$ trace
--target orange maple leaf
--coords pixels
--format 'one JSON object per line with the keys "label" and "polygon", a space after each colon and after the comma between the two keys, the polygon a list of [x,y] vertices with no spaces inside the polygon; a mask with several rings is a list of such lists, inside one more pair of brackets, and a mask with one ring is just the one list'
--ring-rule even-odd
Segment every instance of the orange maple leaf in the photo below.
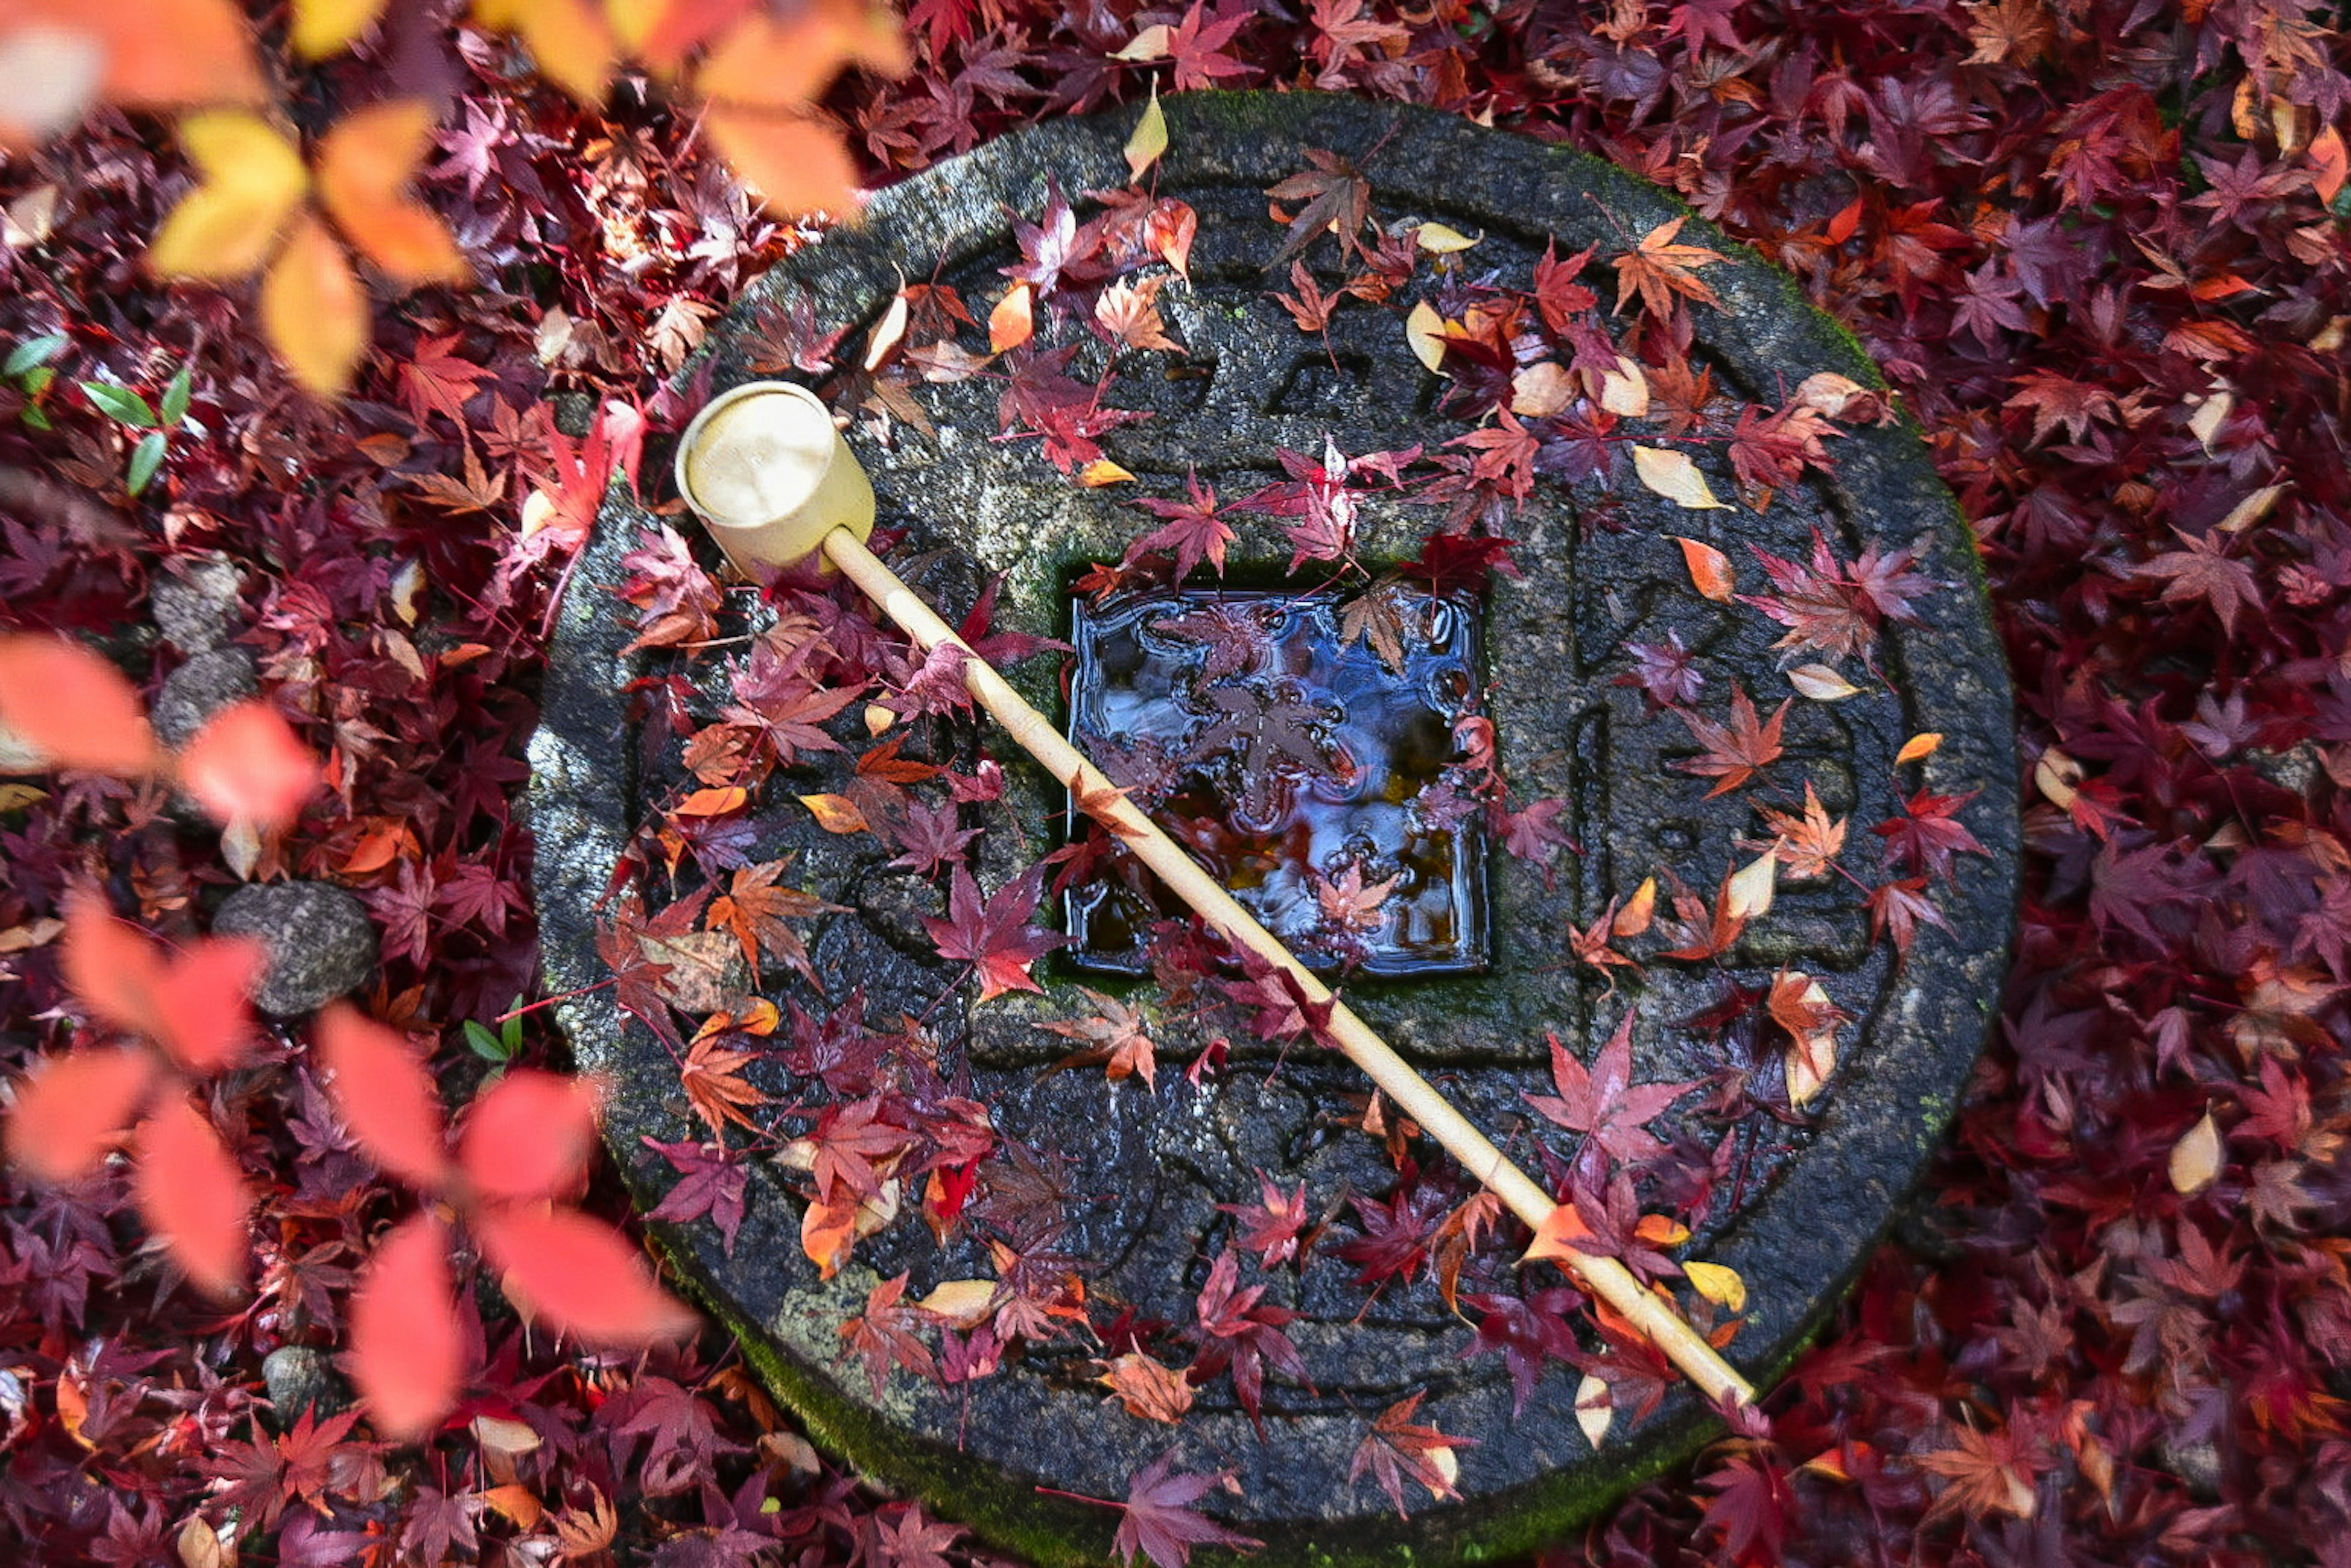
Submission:
{"label": "orange maple leaf", "polygon": [[309,166],[288,134],[247,109],[208,109],[183,117],[179,134],[203,181],[168,214],[149,252],[149,267],[162,277],[217,282],[244,276],[268,263],[261,295],[265,329],[299,382],[320,396],[340,395],[367,344],[370,328],[367,295],[325,220],[388,277],[405,288],[429,282],[465,283],[471,271],[440,218],[404,193],[430,139],[434,110],[423,100],[392,100],[356,110],[320,138]]}
{"label": "orange maple leaf", "polygon": [[1636,294],[1646,312],[1661,319],[1671,317],[1677,296],[1719,308],[1723,303],[1708,284],[1697,276],[1698,269],[1724,260],[1720,254],[1706,247],[1675,243],[1687,219],[1685,215],[1659,225],[1644,235],[1635,248],[1614,259],[1620,291],[1614,308],[1619,313]]}

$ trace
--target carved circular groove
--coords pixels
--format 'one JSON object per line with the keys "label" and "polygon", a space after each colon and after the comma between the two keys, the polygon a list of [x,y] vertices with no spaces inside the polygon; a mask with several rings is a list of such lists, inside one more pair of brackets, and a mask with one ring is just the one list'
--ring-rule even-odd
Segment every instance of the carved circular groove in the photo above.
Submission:
{"label": "carved circular groove", "polygon": [[[1696,1078],[1721,1061],[1687,1017],[1721,998],[1724,967],[1661,962],[1611,989],[1567,961],[1566,938],[1666,864],[1704,893],[1754,853],[1752,803],[1671,768],[1696,751],[1688,727],[1622,684],[1625,643],[1678,635],[1709,676],[1701,709],[1719,718],[1734,678],[1769,712],[1790,691],[1764,615],[1697,596],[1671,535],[1704,536],[1756,581],[1749,544],[1799,558],[1817,525],[1843,555],[1927,536],[1939,591],[1879,644],[1886,686],[1841,703],[1793,703],[1775,800],[1812,786],[1854,829],[1849,862],[1883,882],[1868,826],[1896,813],[1903,790],[1979,791],[1965,818],[1989,853],[1965,857],[1905,964],[1875,940],[1851,887],[1789,883],[1724,962],[1750,988],[1800,968],[1855,1017],[1812,1126],[1736,1129],[1737,1199],[1689,1251],[1744,1277],[1750,1312],[1729,1356],[1760,1385],[1780,1371],[1853,1278],[1943,1134],[1993,1012],[2012,919],[2019,831],[2010,689],[1968,532],[1914,429],[1892,424],[1843,435],[1834,478],[1787,492],[1767,511],[1684,511],[1627,480],[1612,495],[1541,484],[1515,525],[1522,579],[1498,579],[1482,612],[1489,712],[1514,798],[1562,800],[1583,851],[1553,876],[1496,853],[1484,972],[1348,988],[1367,1019],[1518,1155],[1532,1155],[1525,1094],[1552,1092],[1547,1030],[1587,1059],[1635,1000],[1635,1080]],[[829,1282],[803,1256],[789,1172],[758,1167],[732,1254],[708,1222],[659,1228],[682,1272],[821,1441],[1037,1562],[1098,1561],[1116,1516],[1035,1489],[1122,1499],[1134,1473],[1171,1448],[1184,1470],[1235,1469],[1243,1493],[1207,1504],[1280,1560],[1403,1561],[1520,1550],[1550,1538],[1703,1441],[1713,1417],[1682,1387],[1643,1422],[1621,1415],[1596,1452],[1576,1424],[1574,1367],[1554,1362],[1517,1415],[1510,1374],[1425,1282],[1386,1288],[1370,1306],[1336,1259],[1275,1282],[1313,1384],[1268,1383],[1263,1440],[1218,1378],[1177,1427],[1140,1420],[1104,1397],[1082,1343],[1037,1347],[997,1375],[945,1389],[899,1375],[878,1400],[840,1335],[878,1280],[911,1270],[910,1300],[943,1280],[988,1274],[983,1255],[942,1254],[917,1221],[873,1239]],[[1199,211],[1190,287],[1171,283],[1159,302],[1190,355],[1172,378],[1154,355],[1121,362],[1120,401],[1154,415],[1102,437],[1143,495],[1176,496],[1191,468],[1229,495],[1279,476],[1274,452],[1433,447],[1461,432],[1386,308],[1341,309],[1324,345],[1298,333],[1262,265],[1280,242],[1261,193],[1322,148],[1364,160],[1380,218],[1422,217],[1480,237],[1469,263],[1522,284],[1547,244],[1608,256],[1685,210],[1657,189],[1590,158],[1426,111],[1311,94],[1170,98],[1158,189]],[[1259,1169],[1307,1188],[1317,1212],[1347,1191],[1375,1199],[1395,1177],[1372,1141],[1333,1124],[1359,1084],[1335,1059],[1251,1060],[1196,1090],[1165,1049],[1158,1090],[1050,1067],[1070,1046],[1037,1024],[1088,1010],[1060,970],[1043,997],[931,1005],[956,978],[922,934],[938,891],[884,864],[890,850],[820,831],[791,793],[835,789],[848,764],[835,758],[771,784],[751,820],[758,860],[798,851],[788,880],[852,910],[809,925],[814,963],[836,996],[862,985],[870,1020],[924,1014],[1006,1131],[1067,1157],[1072,1226],[1061,1246],[1143,1314],[1184,1322]],[[552,654],[531,794],[547,978],[580,1060],[617,1084],[608,1136],[640,1198],[653,1204],[677,1176],[643,1141],[690,1138],[674,1056],[601,991],[594,910],[632,829],[681,779],[674,739],[650,769],[622,686],[666,661],[632,654],[611,592],[646,514],[615,498],[575,574]],[[917,584],[953,622],[1000,571],[998,625],[1067,636],[1070,580],[1147,526],[1117,492],[1078,488],[1025,444],[995,441],[997,387],[977,381],[920,391],[936,435],[849,436]],[[715,388],[757,379],[761,322],[810,315],[822,332],[876,321],[905,277],[951,282],[984,310],[1016,256],[1008,213],[1032,220],[1047,195],[1118,187],[1134,111],[1010,136],[884,192],[862,227],[838,232],[764,277],[710,339]],[[1696,310],[1697,355],[1739,394],[1771,402],[1817,371],[1882,385],[1860,349],[1779,273],[1693,218],[1680,237],[1726,253],[1708,275],[1725,308]],[[1348,1467],[1372,1416],[1425,1388],[1415,1420],[1462,1436],[1458,1504],[1419,1506],[1408,1523]],[[1011,792],[978,817],[983,883],[1052,848],[1058,789],[996,737]],[[1432,514],[1367,505],[1361,539],[1368,559],[1410,558]],[[1288,548],[1266,527],[1233,547],[1235,570],[1282,567]],[[1015,675],[1032,702],[1057,710],[1050,659]],[[1911,735],[1945,737],[1923,766],[1893,760]]]}

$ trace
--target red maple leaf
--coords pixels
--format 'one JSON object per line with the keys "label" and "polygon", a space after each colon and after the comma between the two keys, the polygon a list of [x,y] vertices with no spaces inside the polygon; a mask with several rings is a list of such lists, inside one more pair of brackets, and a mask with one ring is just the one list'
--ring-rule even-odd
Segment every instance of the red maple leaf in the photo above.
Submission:
{"label": "red maple leaf", "polygon": [[972,964],[981,981],[983,1001],[1011,990],[1042,991],[1029,973],[1031,964],[1046,953],[1067,944],[1068,937],[1037,928],[1031,924],[1042,892],[1042,866],[1033,866],[983,902],[970,872],[959,865],[954,873],[947,918],[925,917],[925,924],[943,958]]}
{"label": "red maple leaf", "polygon": [[931,1321],[916,1307],[902,1301],[910,1276],[904,1273],[873,1286],[862,1314],[843,1322],[840,1332],[866,1367],[875,1399],[883,1398],[888,1375],[894,1366],[935,1381],[939,1375],[932,1352],[914,1332]]}
{"label": "red maple leaf", "polygon": [[1230,1472],[1194,1475],[1174,1473],[1175,1450],[1171,1450],[1134,1476],[1113,1546],[1123,1563],[1131,1568],[1138,1554],[1146,1556],[1158,1568],[1187,1568],[1193,1546],[1207,1544],[1251,1550],[1263,1544],[1196,1511],[1192,1506],[1215,1489],[1228,1482]]}
{"label": "red maple leaf", "polygon": [[1617,1161],[1636,1165],[1664,1154],[1667,1145],[1646,1129],[1647,1124],[1698,1085],[1698,1081],[1635,1084],[1631,1081],[1631,1038],[1636,1013],[1629,1009],[1589,1069],[1552,1034],[1549,1036],[1554,1081],[1559,1096],[1526,1095],[1529,1103],[1556,1124],[1584,1134]]}
{"label": "red maple leaf", "polygon": [[1228,15],[1220,11],[1213,19],[1204,18],[1203,4],[1196,0],[1179,24],[1169,34],[1167,49],[1175,67],[1175,86],[1178,92],[1214,89],[1220,78],[1250,75],[1255,68],[1226,52],[1237,34],[1256,14],[1253,6],[1236,6]]}
{"label": "red maple leaf", "polygon": [[1495,424],[1472,431],[1445,444],[1468,447],[1479,453],[1472,468],[1473,477],[1497,486],[1515,501],[1524,499],[1532,489],[1540,447],[1537,438],[1507,408],[1499,412]]}
{"label": "red maple leaf", "polygon": [[788,862],[784,858],[734,871],[730,890],[709,904],[707,927],[734,934],[757,980],[761,951],[786,963],[812,987],[822,992],[801,936],[784,922],[839,911],[842,908],[794,888],[776,885]]}
{"label": "red maple leaf", "polygon": [[1219,517],[1217,497],[1214,488],[1201,483],[1196,470],[1187,476],[1189,497],[1186,500],[1141,499],[1135,504],[1166,521],[1130,544],[1122,563],[1130,566],[1153,550],[1174,550],[1176,557],[1176,576],[1180,581],[1205,559],[1222,576],[1228,548],[1237,536],[1234,530]]}
{"label": "red maple leaf", "polygon": [[914,1133],[883,1117],[888,1103],[884,1096],[876,1093],[849,1103],[829,1106],[808,1138],[813,1148],[813,1173],[820,1194],[828,1203],[871,1198],[880,1193],[886,1171],[916,1140]]}
{"label": "red maple leaf", "polygon": [[1782,752],[1782,727],[1791,701],[1783,701],[1770,721],[1759,723],[1758,712],[1743,687],[1733,684],[1730,722],[1727,727],[1685,708],[1680,716],[1706,752],[1698,758],[1672,764],[1676,769],[1717,779],[1707,798],[1711,799],[1745,784],[1758,770],[1779,758]]}
{"label": "red maple leaf", "polygon": [[2241,611],[2249,607],[2258,611],[2263,606],[2257,582],[2248,564],[2220,553],[2224,538],[2218,533],[2199,537],[2174,529],[2187,549],[2162,553],[2137,569],[2137,575],[2144,579],[2165,580],[2162,601],[2172,604],[2201,600],[2221,619],[2225,632],[2233,635],[2234,622]]}
{"label": "red maple leaf", "polygon": [[1272,259],[1275,266],[1293,256],[1327,231],[1337,236],[1343,254],[1363,255],[1362,232],[1370,221],[1371,184],[1350,160],[1322,149],[1305,150],[1312,168],[1292,175],[1267,190],[1266,194],[1279,202],[1301,201],[1307,204],[1290,220],[1290,235]]}
{"label": "red maple leaf", "polygon": [[1648,315],[1662,319],[1672,316],[1677,295],[1719,308],[1722,302],[1709,285],[1697,275],[1699,269],[1724,260],[1720,254],[1705,247],[1677,243],[1677,235],[1687,220],[1686,215],[1667,221],[1646,234],[1635,248],[1614,259],[1619,277],[1619,295],[1614,309],[1620,312],[1636,293]]}
{"label": "red maple leaf", "polygon": [[1546,327],[1554,333],[1563,333],[1599,301],[1596,293],[1578,280],[1594,253],[1590,247],[1562,261],[1556,256],[1555,241],[1547,238],[1545,254],[1535,266],[1533,298]]}
{"label": "red maple leaf", "polygon": [[1406,1476],[1427,1490],[1434,1501],[1458,1497],[1454,1480],[1458,1469],[1452,1449],[1475,1444],[1475,1439],[1446,1435],[1434,1427],[1413,1423],[1410,1418],[1427,1393],[1422,1389],[1385,1409],[1358,1448],[1351,1464],[1350,1481],[1353,1482],[1369,1468],[1402,1518],[1408,1518],[1403,1483]]}
{"label": "red maple leaf", "polygon": [[1866,656],[1876,639],[1878,616],[1876,599],[1854,580],[1816,528],[1810,564],[1789,560],[1750,544],[1750,548],[1779,591],[1773,594],[1740,595],[1740,601],[1761,610],[1790,630],[1774,647],[1811,648],[1836,656]]}
{"label": "red maple leaf", "polygon": [[1300,1315],[1295,1311],[1262,1301],[1267,1287],[1261,1284],[1239,1288],[1237,1252],[1228,1247],[1217,1259],[1196,1301],[1197,1331],[1205,1342],[1192,1369],[1193,1382],[1200,1385],[1229,1368],[1238,1400],[1262,1434],[1262,1382],[1267,1364],[1304,1385],[1310,1378],[1304,1361],[1283,1330]]}
{"label": "red maple leaf", "polygon": [[1887,859],[1897,869],[1922,875],[1951,878],[1953,859],[1958,853],[1989,853],[1968,827],[1957,820],[1957,812],[1976,796],[1977,790],[1956,795],[1937,795],[1924,789],[1901,802],[1904,813],[1877,824],[1872,831],[1887,841]]}
{"label": "red maple leaf", "polygon": [[1258,1171],[1263,1195],[1259,1202],[1245,1205],[1219,1204],[1218,1209],[1234,1215],[1241,1228],[1235,1239],[1238,1246],[1259,1252],[1261,1267],[1270,1270],[1286,1260],[1301,1256],[1301,1233],[1307,1224],[1306,1186],[1302,1181],[1295,1193],[1285,1196],[1277,1183],[1262,1170]]}
{"label": "red maple leaf", "polygon": [[1949,931],[1949,926],[1928,894],[1929,879],[1922,876],[1888,883],[1870,893],[1865,904],[1871,918],[1873,941],[1890,933],[1898,953],[1907,956],[1920,924],[1931,924]]}

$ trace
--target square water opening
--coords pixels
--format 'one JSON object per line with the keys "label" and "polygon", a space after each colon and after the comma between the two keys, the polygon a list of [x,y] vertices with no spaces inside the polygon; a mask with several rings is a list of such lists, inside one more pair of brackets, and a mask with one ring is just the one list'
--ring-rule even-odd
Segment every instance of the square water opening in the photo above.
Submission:
{"label": "square water opening", "polygon": [[[1478,972],[1487,965],[1486,806],[1458,726],[1477,712],[1482,663],[1478,601],[1384,582],[1349,601],[1330,591],[1169,590],[1073,603],[1070,737],[1306,964],[1319,971],[1408,977]],[[1082,970],[1146,974],[1144,945],[1152,924],[1187,913],[1123,847],[1066,897],[1070,962]]]}

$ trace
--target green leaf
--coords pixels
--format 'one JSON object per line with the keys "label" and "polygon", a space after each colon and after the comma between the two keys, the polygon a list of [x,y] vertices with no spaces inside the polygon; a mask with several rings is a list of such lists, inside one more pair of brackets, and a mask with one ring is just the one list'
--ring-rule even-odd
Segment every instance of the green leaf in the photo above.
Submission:
{"label": "green leaf", "polygon": [[176,428],[186,417],[192,399],[193,382],[191,367],[183,366],[174,376],[162,395],[160,404],[161,422],[165,428]]}
{"label": "green leaf", "polygon": [[55,368],[47,366],[38,366],[26,372],[22,378],[22,388],[28,398],[38,399],[54,382],[56,375]]}
{"label": "green leaf", "polygon": [[144,436],[134,450],[128,465],[127,486],[129,494],[133,497],[140,495],[158,472],[167,454],[167,437],[162,431],[154,431]]}
{"label": "green leaf", "polygon": [[464,1031],[468,1046],[479,1056],[492,1062],[503,1063],[510,1060],[515,1052],[498,1035],[476,1020],[468,1019],[464,1022]]}
{"label": "green leaf", "polygon": [[69,343],[68,336],[61,331],[36,337],[17,345],[8,355],[4,364],[0,364],[0,373],[11,377],[19,377],[56,358]]}
{"label": "green leaf", "polygon": [[153,428],[158,423],[155,413],[144,397],[131,389],[105,382],[83,381],[79,384],[85,393],[100,411],[121,423],[136,428]]}

